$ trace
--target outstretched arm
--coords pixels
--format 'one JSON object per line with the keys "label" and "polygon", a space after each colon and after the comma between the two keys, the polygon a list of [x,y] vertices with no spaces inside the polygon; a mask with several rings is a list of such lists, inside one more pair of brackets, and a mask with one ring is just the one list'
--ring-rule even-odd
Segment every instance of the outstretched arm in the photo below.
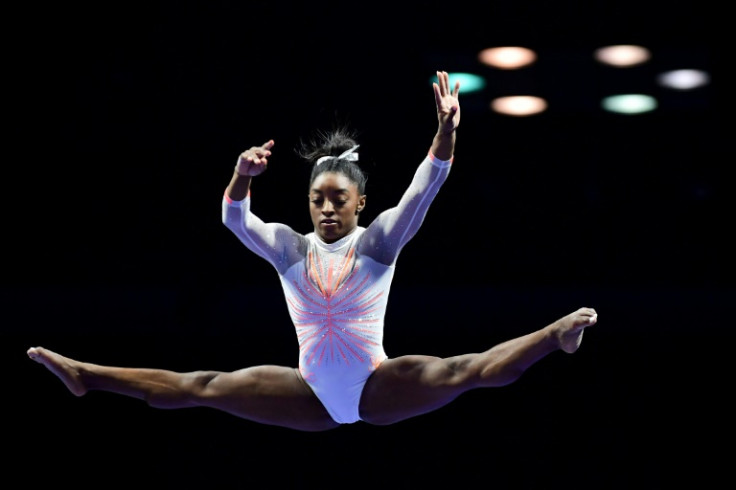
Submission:
{"label": "outstretched arm", "polygon": [[460,121],[460,109],[458,95],[460,86],[459,81],[455,83],[454,89],[450,89],[448,72],[437,71],[438,81],[433,84],[438,120],[438,128],[430,148],[431,158],[428,154],[417,169],[411,183],[396,206],[381,213],[371,224],[364,235],[362,252],[381,263],[390,264],[394,262],[403,246],[416,234],[424,219],[431,203],[449,174],[455,147],[455,133]]}
{"label": "outstretched arm", "polygon": [[438,120],[438,130],[435,136],[430,149],[431,153],[438,159],[448,161],[453,157],[455,144],[456,130],[460,121],[460,109],[458,97],[460,85],[459,81],[455,81],[455,86],[451,89],[449,82],[449,76],[447,72],[443,71],[437,71],[438,81],[433,84]]}

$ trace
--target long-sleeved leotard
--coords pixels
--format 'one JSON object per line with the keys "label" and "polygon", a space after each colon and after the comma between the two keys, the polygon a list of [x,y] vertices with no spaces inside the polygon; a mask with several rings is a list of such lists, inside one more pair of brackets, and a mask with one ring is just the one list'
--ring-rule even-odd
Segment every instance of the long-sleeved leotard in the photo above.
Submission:
{"label": "long-sleeved leotard", "polygon": [[225,194],[222,204],[222,221],[246,247],[272,264],[278,272],[291,319],[295,327],[299,345],[299,371],[335,421],[339,423],[352,423],[360,420],[359,404],[363,386],[370,375],[387,357],[383,348],[383,329],[388,297],[397,258],[402,248],[418,231],[430,205],[449,173],[452,161],[441,161],[429,153],[417,169],[410,185],[403,195],[398,205],[383,212],[367,227],[358,227],[345,237],[331,244],[324,243],[314,232],[303,235],[282,224],[264,222],[250,211],[251,195],[240,201],[233,201]]}

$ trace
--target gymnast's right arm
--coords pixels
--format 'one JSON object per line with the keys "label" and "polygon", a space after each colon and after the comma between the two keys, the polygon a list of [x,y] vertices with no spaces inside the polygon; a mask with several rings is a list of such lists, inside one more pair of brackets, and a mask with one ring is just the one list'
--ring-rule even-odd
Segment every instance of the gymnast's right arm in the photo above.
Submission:
{"label": "gymnast's right arm", "polygon": [[270,140],[261,146],[252,147],[240,154],[231,179],[225,190],[222,201],[222,221],[238,238],[247,248],[268,261],[281,273],[301,258],[300,250],[305,238],[287,226],[280,223],[265,223],[250,211],[251,200],[250,189],[252,178],[266,171],[268,161],[274,142]]}

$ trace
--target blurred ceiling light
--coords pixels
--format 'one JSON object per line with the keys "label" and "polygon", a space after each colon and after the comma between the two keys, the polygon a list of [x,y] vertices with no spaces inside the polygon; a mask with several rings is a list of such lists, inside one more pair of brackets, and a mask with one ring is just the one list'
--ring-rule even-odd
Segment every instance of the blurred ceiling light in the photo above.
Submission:
{"label": "blurred ceiling light", "polygon": [[494,99],[491,103],[491,109],[497,113],[514,116],[527,116],[541,113],[547,109],[547,102],[541,98],[533,96],[508,96]]}
{"label": "blurred ceiling light", "polygon": [[612,45],[599,48],[594,52],[594,58],[599,62],[608,65],[619,67],[627,67],[641,64],[649,60],[651,57],[650,51],[643,47],[634,45]]}
{"label": "blurred ceiling light", "polygon": [[704,71],[692,69],[681,69],[662,73],[657,78],[659,85],[668,88],[679,90],[691,90],[708,84],[710,80],[709,75]]}
{"label": "blurred ceiling light", "polygon": [[656,99],[650,96],[641,94],[622,94],[620,95],[610,96],[603,99],[601,104],[604,109],[609,112],[625,114],[638,114],[651,111],[657,108],[657,103]]}
{"label": "blurred ceiling light", "polygon": [[[480,91],[486,86],[486,80],[481,76],[469,73],[453,72],[448,73],[450,87],[453,91],[456,81],[460,81],[460,95]],[[437,80],[436,75],[430,79],[430,83],[435,83]]]}
{"label": "blurred ceiling light", "polygon": [[510,46],[508,47],[502,47],[488,48],[481,51],[478,56],[479,61],[486,65],[502,69],[517,69],[531,64],[536,61],[537,57],[536,53],[528,48]]}

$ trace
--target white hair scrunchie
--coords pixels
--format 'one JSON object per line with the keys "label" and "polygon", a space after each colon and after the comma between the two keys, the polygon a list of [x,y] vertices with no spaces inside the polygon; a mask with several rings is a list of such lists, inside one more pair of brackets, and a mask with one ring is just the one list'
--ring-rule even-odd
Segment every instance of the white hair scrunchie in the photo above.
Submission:
{"label": "white hair scrunchie", "polygon": [[321,157],[316,161],[316,165],[320,165],[323,162],[330,159],[346,159],[350,161],[358,161],[359,154],[355,151],[359,148],[359,145],[355,145],[350,149],[344,152],[340,155],[336,157],[334,156],[325,156]]}

